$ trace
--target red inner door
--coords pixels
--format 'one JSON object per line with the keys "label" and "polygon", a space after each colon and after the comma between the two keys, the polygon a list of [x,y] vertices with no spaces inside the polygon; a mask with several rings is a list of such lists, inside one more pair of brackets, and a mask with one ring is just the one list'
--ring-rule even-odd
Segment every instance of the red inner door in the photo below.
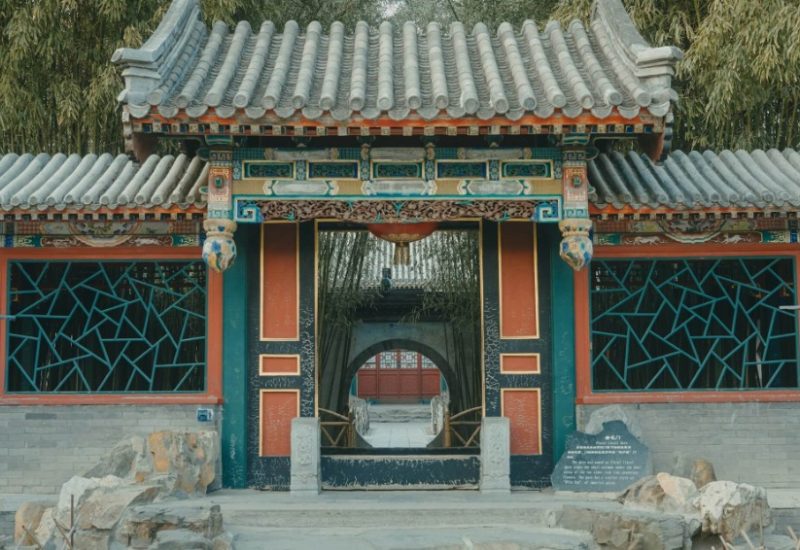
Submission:
{"label": "red inner door", "polygon": [[377,354],[368,360],[358,371],[358,396],[365,399],[400,402],[406,401],[413,402],[434,397],[440,393],[440,372],[430,360],[416,352],[404,350],[393,350]]}

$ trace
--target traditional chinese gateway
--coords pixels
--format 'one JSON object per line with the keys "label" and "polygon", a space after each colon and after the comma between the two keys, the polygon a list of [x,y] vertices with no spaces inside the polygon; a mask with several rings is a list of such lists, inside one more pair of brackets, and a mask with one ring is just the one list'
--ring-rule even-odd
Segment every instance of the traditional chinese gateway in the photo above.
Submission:
{"label": "traditional chinese gateway", "polygon": [[[596,0],[589,22],[501,24],[498,29],[381,24],[379,28],[285,24],[204,25],[197,0],[174,0],[157,30],[140,49],[120,49],[112,56],[126,82],[120,97],[128,155],[4,154],[0,159],[3,247],[0,251],[0,422],[9,428],[7,468],[0,469],[0,492],[51,491],[124,435],[168,428],[216,428],[221,437],[223,486],[289,488],[292,468],[320,457],[322,487],[467,486],[480,484],[481,461],[505,461],[512,486],[545,486],[569,435],[600,405],[618,403],[639,422],[658,468],[668,467],[675,451],[707,457],[722,477],[777,487],[798,472],[800,401],[797,300],[800,155],[797,151],[670,152],[674,67],[682,53],[673,47],[652,47],[640,36],[619,0]],[[358,369],[377,354],[400,349],[422,354],[442,372],[416,397],[450,390],[444,432],[430,447],[409,452],[370,448],[353,430],[348,403]],[[440,310],[409,322],[423,288],[396,284],[402,266],[424,264],[459,287],[474,289],[477,338],[470,342]],[[334,239],[345,239],[352,262],[366,236],[379,243],[362,267],[375,280],[356,289],[376,295],[370,307],[352,307],[346,324],[329,321],[332,260],[321,251]],[[474,253],[451,269],[434,245],[472,240]],[[388,240],[397,248],[395,260],[379,260]],[[155,155],[159,141],[175,154]],[[18,476],[39,466],[41,476]]]}

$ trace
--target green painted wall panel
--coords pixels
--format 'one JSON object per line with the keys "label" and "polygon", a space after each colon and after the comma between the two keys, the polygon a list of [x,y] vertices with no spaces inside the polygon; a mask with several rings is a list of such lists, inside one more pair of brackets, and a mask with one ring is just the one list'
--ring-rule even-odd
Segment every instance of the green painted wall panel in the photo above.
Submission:
{"label": "green painted wall panel", "polygon": [[552,303],[553,387],[553,444],[554,460],[558,461],[564,451],[567,436],[576,429],[575,406],[576,383],[575,378],[575,359],[574,272],[559,256],[560,235],[556,226],[546,226],[551,257]]}
{"label": "green painted wall panel", "polygon": [[242,226],[236,231],[237,258],[234,263],[223,275],[223,405],[221,435],[223,479],[223,486],[231,488],[243,488],[247,486],[247,362],[247,270],[248,248],[258,244],[258,226]]}

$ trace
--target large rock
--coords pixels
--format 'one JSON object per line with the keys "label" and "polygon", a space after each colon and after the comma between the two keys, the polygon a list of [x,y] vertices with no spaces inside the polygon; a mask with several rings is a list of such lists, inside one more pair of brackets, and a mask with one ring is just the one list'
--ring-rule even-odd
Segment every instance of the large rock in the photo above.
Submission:
{"label": "large rock", "polygon": [[706,484],[700,491],[698,495],[692,499],[692,506],[699,513],[702,524],[702,533],[722,536],[725,540],[730,542],[739,537],[742,532],[758,531],[772,526],[770,510],[768,505],[766,491],[762,488],[746,484],[739,484],[729,481],[717,481]]}
{"label": "large rock", "polygon": [[116,444],[111,450],[101,457],[99,461],[83,475],[88,478],[101,477],[111,475],[122,478],[127,478],[132,475],[133,467],[137,459],[143,455],[145,448],[145,442],[143,438],[138,436],[134,436],[123,440]]}
{"label": "large rock", "polygon": [[78,512],[95,491],[99,490],[106,491],[111,491],[121,486],[125,485],[126,481],[118,477],[109,475],[102,478],[87,478],[80,476],[74,476],[62,485],[55,513],[55,518],[63,525],[68,526],[71,515],[73,505],[76,517]]}
{"label": "large rock", "polygon": [[[112,531],[125,510],[131,505],[151,502],[159,495],[160,487],[137,485],[114,476],[108,476],[101,478],[86,478],[79,476],[74,476],[63,485],[56,506],[43,510],[38,519],[36,530],[36,543],[46,547],[53,544],[61,544],[63,538],[57,525],[68,531],[74,525],[75,548],[80,548],[85,550],[106,549]],[[28,513],[21,508],[20,512]]]}
{"label": "large rock", "polygon": [[609,405],[595,410],[590,415],[585,427],[582,431],[587,434],[595,435],[602,432],[605,423],[617,420],[624,423],[632,435],[641,441],[643,441],[641,426],[636,418],[631,415],[621,405]]}
{"label": "large rock", "polygon": [[159,503],[146,505],[129,507],[119,523],[113,541],[124,547],[145,548],[154,543],[159,532],[179,529],[190,531],[211,540],[223,534],[222,517],[219,505],[209,505],[199,506]]}
{"label": "large rock", "polygon": [[48,548],[50,545],[54,545],[56,540],[62,540],[56,529],[54,517],[56,509],[57,508],[53,507],[45,510],[42,515],[35,533],[37,543],[44,548]]}
{"label": "large rock", "polygon": [[148,550],[213,550],[212,543],[209,539],[202,535],[185,529],[177,529],[173,530],[159,531],[154,542]]}
{"label": "large rock", "polygon": [[88,479],[102,477],[113,476],[143,484],[159,483],[163,488],[163,497],[176,496],[203,496],[216,477],[216,466],[220,456],[218,435],[212,431],[186,432],[160,431],[151,434],[146,438],[135,436],[120,441],[93,466],[86,473],[83,477]]}
{"label": "large rock", "polygon": [[219,454],[219,447],[217,433],[208,431],[179,433],[170,431],[161,431],[150,434],[147,439],[146,453],[134,466],[134,479],[140,483],[158,481],[164,488],[163,496],[200,496],[205,495],[207,488],[215,480],[215,469]]}
{"label": "large rock", "polygon": [[86,473],[103,477],[74,476],[62,486],[56,506],[40,512],[25,511],[36,516],[36,542],[44,547],[63,544],[56,524],[68,529],[72,517],[76,523],[76,547],[88,550],[106,549],[122,518],[130,508],[165,498],[204,495],[208,487],[214,480],[219,451],[217,434],[213,432],[185,433],[162,431],[151,434],[147,438],[133,437],[119,442]]}
{"label": "large rock", "polygon": [[683,550],[689,546],[696,527],[679,514],[670,514],[648,510],[624,509],[599,509],[587,507],[567,506],[551,513],[548,522],[548,527],[557,527],[590,533],[598,546],[604,550]]}
{"label": "large rock", "polygon": [[212,544],[212,550],[234,550],[234,538],[232,534],[228,532],[226,532],[220,535],[219,535],[213,539]]}
{"label": "large rock", "polygon": [[696,458],[690,457],[680,452],[673,453],[673,464],[671,473],[677,476],[691,479],[699,490],[709,483],[717,480],[714,468],[711,462],[702,458]]}
{"label": "large rock", "polygon": [[22,546],[31,545],[34,541],[30,539],[29,534],[33,535],[36,531],[40,523],[42,516],[46,510],[52,506],[52,502],[36,501],[23,503],[18,509],[15,515],[14,542]]}
{"label": "large rock", "polygon": [[666,473],[660,473],[654,476],[648,476],[631,485],[622,495],[620,499],[626,506],[636,506],[650,508],[664,512],[685,514],[694,512],[690,501],[699,493],[691,480],[670,475]]}
{"label": "large rock", "polygon": [[86,499],[79,511],[77,518],[78,528],[82,530],[96,530],[110,532],[115,526],[126,509],[131,505],[152,503],[158,495],[160,490],[158,486],[126,485],[110,491],[96,490]]}

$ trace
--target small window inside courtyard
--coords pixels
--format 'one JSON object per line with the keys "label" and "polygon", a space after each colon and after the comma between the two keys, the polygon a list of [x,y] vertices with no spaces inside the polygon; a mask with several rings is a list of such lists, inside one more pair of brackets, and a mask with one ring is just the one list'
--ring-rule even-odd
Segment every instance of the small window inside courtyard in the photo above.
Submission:
{"label": "small window inside courtyard", "polygon": [[166,261],[104,262],[98,261],[11,261],[8,265],[8,323],[6,373],[9,392],[78,393],[121,392],[195,392],[204,390],[206,370],[206,268],[201,261]]}
{"label": "small window inside courtyard", "polygon": [[590,282],[591,304],[592,382],[594,390],[606,391],[779,389],[798,388],[797,312],[785,307],[797,304],[794,262],[791,258],[722,258],[718,259],[674,259],[594,260],[591,265]]}

